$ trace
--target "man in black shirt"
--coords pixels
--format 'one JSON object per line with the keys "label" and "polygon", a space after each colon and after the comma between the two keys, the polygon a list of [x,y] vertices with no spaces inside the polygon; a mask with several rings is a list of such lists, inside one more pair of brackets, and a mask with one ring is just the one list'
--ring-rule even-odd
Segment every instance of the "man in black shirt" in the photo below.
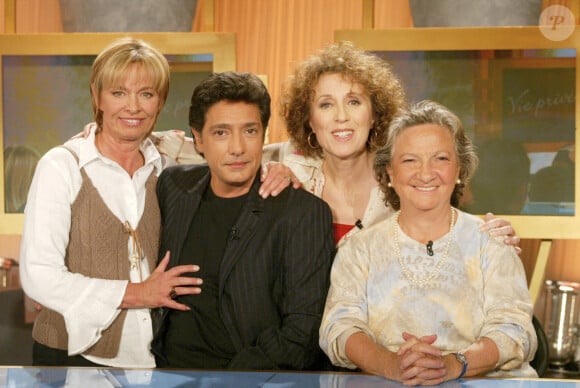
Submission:
{"label": "man in black shirt", "polygon": [[196,87],[192,96],[189,121],[198,151],[204,155],[208,165],[196,166],[177,166],[166,169],[159,178],[157,192],[163,221],[160,254],[171,251],[171,266],[183,264],[197,264],[201,270],[194,275],[203,279],[201,295],[181,295],[178,285],[172,295],[189,307],[189,311],[161,311],[155,327],[156,335],[152,346],[159,367],[222,369],[293,369],[298,370],[319,368],[324,357],[318,347],[318,332],[329,283],[329,275],[334,249],[331,212],[327,204],[307,191],[288,188],[275,197],[263,198],[258,193],[262,153],[266,128],[270,115],[270,97],[263,83],[254,74],[227,72],[213,74]]}

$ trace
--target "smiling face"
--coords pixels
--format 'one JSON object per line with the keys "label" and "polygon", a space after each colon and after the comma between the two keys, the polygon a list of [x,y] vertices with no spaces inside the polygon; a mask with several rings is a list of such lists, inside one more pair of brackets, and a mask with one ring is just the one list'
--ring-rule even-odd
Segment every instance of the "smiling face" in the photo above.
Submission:
{"label": "smiling face", "polygon": [[252,185],[257,172],[261,164],[264,130],[261,121],[260,111],[257,105],[240,102],[220,101],[209,108],[205,116],[205,125],[201,131],[193,130],[198,151],[204,154],[211,171],[211,188],[217,196],[228,198],[240,196],[248,192]]}
{"label": "smiling face", "polygon": [[98,108],[102,113],[102,135],[113,137],[116,141],[133,142],[141,142],[152,131],[160,109],[160,97],[155,89],[151,78],[143,68],[136,64],[130,66],[127,71],[126,76],[122,78],[120,83],[108,85],[101,90],[97,104]]}
{"label": "smiling face", "polygon": [[406,128],[400,132],[394,144],[391,164],[386,169],[393,187],[400,199],[401,210],[411,211],[416,210],[427,211],[435,209],[447,211],[456,182],[459,176],[460,168],[453,138],[450,130],[435,124],[421,124]]}
{"label": "smiling face", "polygon": [[315,93],[310,108],[310,119],[309,124],[316,136],[316,140],[323,150],[326,157],[332,156],[343,159],[359,155],[366,152],[366,145],[373,122],[372,107],[370,97],[362,85],[353,82],[339,73],[326,73],[320,77],[314,89]]}

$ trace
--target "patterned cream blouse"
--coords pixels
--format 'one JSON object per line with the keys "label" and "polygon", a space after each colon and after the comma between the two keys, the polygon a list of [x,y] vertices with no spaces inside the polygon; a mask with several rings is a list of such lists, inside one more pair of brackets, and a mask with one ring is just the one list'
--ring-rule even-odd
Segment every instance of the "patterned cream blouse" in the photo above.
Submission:
{"label": "patterned cream blouse", "polygon": [[[487,374],[491,376],[518,376],[537,377],[536,371],[528,364],[536,352],[537,338],[531,321],[533,309],[522,264],[514,249],[479,231],[482,219],[457,210],[458,217],[453,231],[433,243],[434,256],[427,255],[425,245],[410,238],[402,232],[392,217],[363,230],[345,243],[339,250],[332,269],[331,283],[320,332],[320,345],[335,365],[351,368],[357,367],[345,356],[345,342],[355,332],[364,332],[376,342],[395,353],[403,342],[402,332],[406,331],[417,336],[437,334],[435,345],[446,354],[463,350],[484,336],[493,340],[498,346],[500,357],[496,370]],[[429,279],[422,288],[412,282],[403,273],[401,262],[411,275],[421,279]],[[429,277],[447,247],[449,237],[449,254],[434,276]],[[395,227],[399,236],[400,262],[395,247]]]}

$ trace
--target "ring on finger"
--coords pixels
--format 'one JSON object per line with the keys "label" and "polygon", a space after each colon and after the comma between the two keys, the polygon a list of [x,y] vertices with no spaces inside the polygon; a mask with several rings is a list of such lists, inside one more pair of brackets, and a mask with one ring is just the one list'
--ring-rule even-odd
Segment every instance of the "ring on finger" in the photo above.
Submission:
{"label": "ring on finger", "polygon": [[284,177],[286,178],[284,179],[286,179],[290,182],[292,182],[292,177],[288,175]]}
{"label": "ring on finger", "polygon": [[172,287],[169,293],[169,297],[172,299],[174,299],[178,297],[177,293],[175,289],[175,287]]}

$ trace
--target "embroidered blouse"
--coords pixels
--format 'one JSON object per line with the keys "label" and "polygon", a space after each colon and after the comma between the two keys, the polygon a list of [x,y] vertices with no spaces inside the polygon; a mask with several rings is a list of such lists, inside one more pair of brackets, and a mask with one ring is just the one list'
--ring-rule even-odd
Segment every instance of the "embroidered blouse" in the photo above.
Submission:
{"label": "embroidered blouse", "polygon": [[[493,340],[498,346],[500,358],[497,368],[488,376],[538,376],[529,363],[536,351],[537,339],[532,323],[533,307],[527,285],[523,266],[513,247],[505,244],[478,230],[483,220],[458,210],[458,218],[451,237],[448,256],[437,273],[421,289],[405,277],[396,252],[393,219],[382,221],[373,226],[362,230],[339,249],[332,268],[331,283],[320,332],[320,345],[335,365],[351,368],[357,367],[346,357],[345,346],[348,337],[357,332],[364,332],[377,343],[395,353],[403,342],[401,333],[405,331],[418,336],[437,334],[435,345],[446,354],[463,350],[484,336]],[[412,239],[398,229],[400,258],[412,274],[419,278],[428,278],[435,265],[435,261],[444,254],[449,233],[433,243],[434,257],[427,255],[425,245]]]}

